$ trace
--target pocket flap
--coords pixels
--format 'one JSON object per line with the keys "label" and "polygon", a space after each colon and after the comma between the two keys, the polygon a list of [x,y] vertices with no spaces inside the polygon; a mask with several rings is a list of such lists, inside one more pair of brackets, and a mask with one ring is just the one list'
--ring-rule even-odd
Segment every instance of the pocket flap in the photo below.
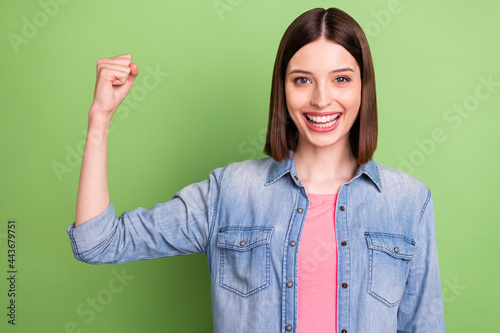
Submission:
{"label": "pocket flap", "polygon": [[364,232],[367,242],[367,244],[369,249],[379,250],[385,252],[390,255],[396,258],[409,260],[412,258],[415,248],[415,241],[402,235],[378,232]]}
{"label": "pocket flap", "polygon": [[273,227],[225,227],[219,229],[217,243],[217,247],[230,249],[240,251],[245,251],[263,244],[269,243],[274,229]]}

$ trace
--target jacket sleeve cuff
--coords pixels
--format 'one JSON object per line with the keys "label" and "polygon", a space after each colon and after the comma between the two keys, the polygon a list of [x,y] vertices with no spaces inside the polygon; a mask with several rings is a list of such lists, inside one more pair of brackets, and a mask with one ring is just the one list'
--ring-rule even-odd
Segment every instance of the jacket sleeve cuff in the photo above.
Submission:
{"label": "jacket sleeve cuff", "polygon": [[85,262],[88,262],[81,254],[95,247],[108,237],[107,236],[115,230],[118,222],[117,216],[112,203],[110,203],[106,209],[99,215],[85,222],[77,227],[75,227],[75,221],[67,227],[67,232],[71,242],[72,252],[77,260]]}

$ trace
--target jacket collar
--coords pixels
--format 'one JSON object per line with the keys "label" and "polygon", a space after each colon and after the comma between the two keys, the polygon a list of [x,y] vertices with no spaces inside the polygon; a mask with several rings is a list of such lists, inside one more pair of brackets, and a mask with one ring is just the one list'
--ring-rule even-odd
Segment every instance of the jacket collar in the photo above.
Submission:
{"label": "jacket collar", "polygon": [[[265,185],[271,185],[286,174],[289,173],[293,180],[297,186],[303,186],[297,176],[294,159],[294,152],[290,150],[290,159],[278,163],[275,159],[269,168],[268,177]],[[359,177],[364,174],[376,185],[379,191],[383,190],[381,182],[378,168],[375,162],[371,159],[366,163],[359,166],[357,171],[355,175],[351,180],[351,181]]]}

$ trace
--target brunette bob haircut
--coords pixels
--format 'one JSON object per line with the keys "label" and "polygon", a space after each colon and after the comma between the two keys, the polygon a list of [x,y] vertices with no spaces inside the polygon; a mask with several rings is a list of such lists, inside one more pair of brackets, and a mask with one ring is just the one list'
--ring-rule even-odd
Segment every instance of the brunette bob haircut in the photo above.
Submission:
{"label": "brunette bob haircut", "polygon": [[360,69],[362,89],[359,114],[350,131],[350,143],[352,151],[359,165],[367,163],[371,159],[376,148],[378,129],[375,81],[373,64],[368,42],[362,29],[354,19],[342,10],[335,8],[315,8],[304,13],[294,20],[284,33],[278,49],[273,71],[268,126],[264,153],[272,157],[279,162],[290,159],[289,150],[295,151],[297,146],[297,129],[287,110],[285,92],[285,85],[286,69],[291,58],[303,46],[320,38],[324,38],[342,46],[354,57]]}

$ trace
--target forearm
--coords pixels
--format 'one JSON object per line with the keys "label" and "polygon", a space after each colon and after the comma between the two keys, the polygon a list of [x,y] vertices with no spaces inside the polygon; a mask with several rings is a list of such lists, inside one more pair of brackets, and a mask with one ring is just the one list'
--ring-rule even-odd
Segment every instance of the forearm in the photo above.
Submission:
{"label": "forearm", "polygon": [[107,117],[101,116],[91,108],[88,120],[88,130],[82,162],[77,197],[75,223],[75,227],[77,227],[86,221],[97,216],[105,210],[110,205],[107,175],[107,147],[108,135],[111,118]]}

